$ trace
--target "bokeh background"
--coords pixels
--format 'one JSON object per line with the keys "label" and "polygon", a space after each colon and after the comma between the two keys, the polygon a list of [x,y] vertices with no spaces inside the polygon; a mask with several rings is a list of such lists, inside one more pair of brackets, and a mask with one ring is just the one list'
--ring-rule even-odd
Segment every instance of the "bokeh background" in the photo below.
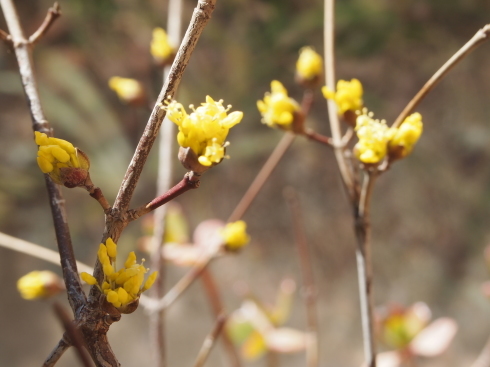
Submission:
{"label": "bokeh background", "polygon": [[[458,366],[471,364],[490,334],[490,304],[479,288],[489,276],[482,253],[490,238],[488,223],[490,211],[490,44],[484,44],[452,71],[418,108],[425,120],[424,135],[411,156],[396,165],[378,180],[373,199],[372,216],[376,304],[427,302],[435,315],[455,318],[460,328],[449,350],[440,357],[420,362],[424,366]],[[91,156],[93,179],[113,201],[137,141],[147,121],[149,109],[124,106],[106,84],[110,77],[116,75],[142,80],[150,97],[156,96],[162,83],[161,71],[152,65],[149,44],[153,27],[166,25],[166,0],[60,1],[63,15],[33,52],[43,106],[57,136],[71,141]],[[245,112],[244,121],[230,132],[229,160],[205,174],[200,188],[179,198],[192,228],[208,218],[226,219],[283,133],[263,126],[255,106],[274,78],[284,82],[293,97],[300,98],[302,92],[292,79],[299,48],[309,44],[323,53],[323,13],[321,0],[220,0],[193,56],[179,90],[179,99],[185,104],[202,102],[206,93]],[[291,277],[300,282],[298,258],[294,245],[290,217],[281,189],[292,185],[301,197],[319,296],[318,311],[321,330],[321,366],[358,366],[363,362],[351,212],[342,189],[332,152],[320,145],[298,138],[245,216],[253,242],[238,255],[217,260],[212,266],[229,312],[240,305],[241,299],[233,290],[237,282],[245,282],[263,300],[272,303],[282,278]],[[489,19],[490,3],[484,0],[343,0],[337,4],[337,78],[359,78],[365,86],[365,104],[379,117],[392,121],[428,78]],[[37,167],[30,120],[14,58],[4,45],[0,45],[0,231],[52,248],[56,248],[42,176]],[[0,366],[39,366],[63,332],[49,302],[22,301],[14,286],[19,277],[32,270],[49,269],[60,273],[60,269],[45,262],[0,248],[0,276],[3,286],[0,307]],[[168,366],[191,366],[204,337],[213,324],[212,313],[198,281],[167,313]],[[77,259],[93,265],[103,226],[103,217],[97,203],[82,190],[64,190]],[[113,326],[108,337],[123,366],[149,365],[148,320],[142,308]],[[20,0],[16,2],[26,34],[32,33],[42,21],[51,1]],[[156,156],[153,152],[132,203],[137,205],[151,199],[155,190]],[[317,89],[317,100],[306,124],[323,133],[329,134],[325,101]],[[139,221],[129,227],[120,240],[121,251],[132,251],[143,232]],[[305,328],[304,306],[300,291],[295,297],[289,327]],[[228,366],[219,344],[211,356],[208,366]],[[280,357],[281,366],[304,365],[304,354]],[[167,282],[171,286],[185,271],[170,266]],[[60,360],[59,367],[78,365],[71,350]],[[184,0],[184,27],[196,2]],[[176,162],[174,182],[186,172]],[[264,359],[250,365],[265,366]],[[64,294],[57,299],[66,304]],[[3,18],[0,27],[6,29]]]}

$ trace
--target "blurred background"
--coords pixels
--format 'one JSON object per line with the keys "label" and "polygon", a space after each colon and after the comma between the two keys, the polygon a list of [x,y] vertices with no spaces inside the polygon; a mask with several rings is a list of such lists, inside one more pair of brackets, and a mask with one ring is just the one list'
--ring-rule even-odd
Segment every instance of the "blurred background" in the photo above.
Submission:
{"label": "blurred background", "polygon": [[[427,302],[434,317],[447,316],[455,319],[460,327],[451,347],[440,357],[420,361],[422,366],[468,366],[476,357],[490,334],[490,304],[481,291],[481,283],[490,277],[482,253],[490,238],[488,222],[490,211],[490,43],[480,47],[452,71],[419,106],[425,124],[423,136],[410,157],[398,163],[378,180],[372,203],[372,219],[376,305]],[[157,96],[162,84],[162,71],[153,65],[149,47],[153,27],[166,27],[166,0],[60,1],[63,15],[34,50],[34,61],[42,103],[56,136],[70,141],[90,155],[92,179],[112,202],[149,114],[149,108],[124,106],[106,84],[112,75],[140,79],[151,100]],[[319,0],[220,0],[191,60],[179,90],[179,99],[184,105],[201,103],[208,94],[245,113],[243,121],[229,133],[229,159],[204,175],[200,188],[178,198],[193,230],[201,221],[211,218],[227,218],[283,134],[261,124],[256,105],[274,78],[284,83],[292,97],[301,99],[302,91],[293,78],[299,48],[309,44],[323,54],[323,3]],[[214,261],[212,268],[229,312],[239,307],[242,300],[233,289],[244,281],[262,301],[273,303],[281,280],[288,277],[301,284],[297,251],[294,246],[290,215],[282,191],[287,185],[295,188],[300,195],[318,290],[318,312],[321,331],[320,350],[321,366],[360,366],[363,358],[351,212],[341,186],[333,154],[323,146],[298,137],[245,216],[252,241],[241,253]],[[337,4],[337,78],[359,78],[364,85],[365,103],[377,116],[391,122],[429,77],[483,25],[489,23],[490,3],[484,0],[343,0]],[[0,231],[55,250],[56,246],[43,179],[36,163],[29,113],[23,95],[15,58],[4,45],[0,47]],[[0,366],[40,366],[63,332],[49,302],[22,300],[16,289],[16,280],[29,271],[47,269],[60,273],[60,268],[0,247],[0,276],[4,288],[0,303]],[[199,281],[166,313],[169,366],[191,366],[203,340],[213,324],[213,316]],[[63,189],[77,258],[93,266],[104,223],[99,205],[80,189]],[[108,337],[123,367],[149,365],[148,319],[141,308],[112,327]],[[42,0],[16,0],[16,4],[26,35],[35,31],[53,2]],[[135,207],[154,197],[157,155],[154,151],[144,171],[132,202]],[[329,135],[325,101],[319,91],[306,125]],[[131,224],[120,239],[120,251],[130,252],[143,234],[141,220]],[[305,329],[305,309],[300,290],[295,294],[288,326]],[[304,353],[280,356],[280,366],[304,366]],[[212,353],[208,366],[228,366],[221,344]],[[169,265],[168,286],[174,284],[186,270]],[[72,349],[59,361],[59,367],[78,365]],[[184,30],[196,1],[184,0]],[[175,159],[174,182],[179,180],[185,172]],[[264,358],[246,365],[266,366]],[[64,294],[56,298],[67,306]],[[3,17],[0,27],[6,29]]]}

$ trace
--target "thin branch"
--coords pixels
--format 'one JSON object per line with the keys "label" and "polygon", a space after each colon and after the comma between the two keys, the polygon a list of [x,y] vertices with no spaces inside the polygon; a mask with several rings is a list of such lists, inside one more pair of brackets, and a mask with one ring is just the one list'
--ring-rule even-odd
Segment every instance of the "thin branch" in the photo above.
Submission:
{"label": "thin branch", "polygon": [[[167,211],[167,206],[162,206],[155,210],[154,217],[154,228],[152,240],[152,251],[150,255],[150,264],[152,269],[159,271],[159,276],[156,282],[150,290],[150,297],[156,300],[160,299],[165,293],[166,264],[161,255],[166,227],[165,219]],[[173,143],[175,138],[174,134],[175,126],[168,118],[165,118],[160,131],[158,159],[157,196],[160,196],[165,193],[171,188],[172,170],[174,160]],[[153,363],[154,367],[162,367],[166,365],[165,348],[164,310],[151,312],[149,316],[149,333]],[[181,40],[182,16],[182,0],[169,0],[168,5],[167,30],[169,41],[175,45],[180,44]],[[163,82],[167,79],[170,73],[170,66],[164,68],[163,77]]]}
{"label": "thin branch", "polygon": [[398,127],[405,119],[417,106],[425,97],[447,74],[455,66],[471,52],[487,40],[490,33],[490,24],[487,24],[481,29],[459,50],[437,71],[407,105],[394,122],[393,127]]}
{"label": "thin branch", "polygon": [[[208,299],[209,299],[214,316],[218,319],[225,311],[224,305],[214,278],[211,273],[209,269],[204,269],[201,275],[201,279],[203,283]],[[233,343],[233,342],[228,334],[224,333],[222,337],[223,344],[225,349],[229,356],[230,360],[230,365],[236,367],[240,367],[241,363],[240,358]]]}
{"label": "thin branch", "polygon": [[304,134],[307,138],[313,141],[315,141],[324,145],[326,145],[330,147],[333,147],[333,143],[332,138],[325,136],[314,131],[310,129],[305,129]]}
{"label": "thin branch", "polygon": [[[54,251],[33,243],[14,237],[5,234],[0,232],[0,247],[2,247],[41,259],[54,264],[60,266],[60,256],[59,252]],[[89,266],[77,261],[77,268],[81,271],[90,273],[94,270]]]}
{"label": "thin branch", "polygon": [[175,95],[177,89],[189,61],[191,55],[204,28],[210,19],[215,6],[216,0],[199,0],[184,38],[172,66],[168,77],[158,97],[142,137],[139,142],[134,155],[127,170],[115,201],[114,208],[116,212],[124,213],[129,208],[129,204],[143,168],[154,142],[157,138],[159,129],[166,114],[165,110],[161,108],[164,102]]}
{"label": "thin branch", "polygon": [[273,151],[260,171],[257,175],[240,201],[228,219],[228,222],[233,222],[238,220],[243,217],[243,216],[269,177],[272,172],[276,167],[294,140],[296,136],[290,132],[286,132]]}
{"label": "thin branch", "polygon": [[[47,188],[60,256],[64,279],[70,304],[75,315],[86,302],[86,298],[83,292],[77,270],[76,260],[74,254],[64,206],[64,200],[61,193],[61,189],[45,174],[45,180]],[[30,47],[24,36],[15,8],[11,0],[0,0],[0,2],[13,43],[15,53],[19,66],[19,70],[26,95],[31,115],[34,130],[42,132],[52,136],[51,130],[43,112],[37,90],[30,54]]]}
{"label": "thin branch", "polygon": [[221,314],[217,319],[213,329],[210,334],[206,337],[196,359],[194,367],[203,367],[214,345],[216,340],[222,331],[227,319],[225,315]]}
{"label": "thin branch", "polygon": [[100,204],[104,211],[104,213],[108,214],[111,208],[110,204],[109,203],[103,194],[102,190],[98,187],[95,186],[91,180],[90,175],[88,175],[84,185],[84,187],[88,192],[91,197],[98,201],[99,205]]}
{"label": "thin branch", "polygon": [[306,308],[308,337],[307,350],[306,354],[308,367],[315,367],[319,365],[318,346],[319,331],[316,300],[317,296],[317,292],[314,280],[313,267],[312,267],[308,244],[304,227],[304,222],[300,202],[296,191],[290,187],[284,190],[284,195],[287,199],[292,216],[293,227],[294,231],[296,247],[299,255],[300,265],[303,283],[303,294]]}
{"label": "thin branch", "polygon": [[57,18],[61,16],[60,6],[56,1],[51,9],[50,7],[46,16],[43,22],[36,32],[33,33],[29,38],[29,43],[34,44],[37,42],[46,34]]}
{"label": "thin branch", "polygon": [[4,30],[0,29],[0,40],[2,41],[8,46],[12,48],[13,46],[12,39],[10,35],[6,32]]}
{"label": "thin branch", "polygon": [[367,367],[376,367],[376,344],[374,330],[373,278],[371,252],[369,213],[369,207],[376,177],[375,173],[366,172],[361,192],[361,196],[358,208],[355,211],[355,231],[358,242],[358,247],[356,251],[361,312],[365,358]]}
{"label": "thin branch", "polygon": [[477,359],[475,360],[471,366],[472,367],[490,367],[490,338],[489,338],[486,343],[479,355]]}
{"label": "thin branch", "polygon": [[199,181],[192,181],[187,173],[182,180],[177,184],[169,190],[162,195],[156,198],[149,203],[134,210],[130,211],[130,216],[131,220],[135,220],[143,215],[148,213],[165,204],[189,190],[199,188]]}
{"label": "thin branch", "polygon": [[42,366],[43,367],[53,367],[59,360],[66,350],[71,347],[71,344],[67,342],[63,337],[58,343],[57,345],[46,359]]}
{"label": "thin branch", "polygon": [[85,348],[84,342],[82,336],[69,316],[63,308],[59,303],[55,302],[53,305],[54,310],[56,315],[61,322],[72,345],[76,348],[77,356],[81,363],[85,367],[92,367],[93,365],[90,360],[90,358]]}
{"label": "thin branch", "polygon": [[[343,182],[352,201],[356,201],[356,190],[354,180],[348,167],[346,161],[343,151],[341,130],[335,101],[328,99],[327,101],[329,118],[334,148],[335,155]],[[324,17],[324,35],[325,69],[326,85],[330,90],[335,90],[335,70],[334,47],[334,20],[335,0],[325,0]]]}

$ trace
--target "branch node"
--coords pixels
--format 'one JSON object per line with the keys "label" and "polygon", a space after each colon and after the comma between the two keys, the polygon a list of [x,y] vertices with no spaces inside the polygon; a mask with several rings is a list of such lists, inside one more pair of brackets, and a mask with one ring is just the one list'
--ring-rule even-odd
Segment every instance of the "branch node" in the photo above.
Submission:
{"label": "branch node", "polygon": [[53,7],[49,8],[46,16],[43,22],[40,26],[29,38],[28,43],[32,45],[38,42],[48,31],[57,18],[61,16],[60,6],[56,1],[53,6]]}

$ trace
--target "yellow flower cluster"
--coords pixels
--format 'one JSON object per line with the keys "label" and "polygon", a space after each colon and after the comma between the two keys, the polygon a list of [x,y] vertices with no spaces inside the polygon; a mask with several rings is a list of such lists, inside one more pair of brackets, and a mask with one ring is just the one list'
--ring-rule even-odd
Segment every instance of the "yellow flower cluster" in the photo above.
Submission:
{"label": "yellow flower cluster", "polygon": [[167,34],[164,29],[158,27],[153,30],[153,37],[151,42],[150,51],[152,55],[156,60],[160,61],[164,61],[168,59],[175,53],[175,49],[170,43]]}
{"label": "yellow flower cluster", "polygon": [[331,90],[325,86],[322,88],[322,92],[325,98],[334,100],[336,103],[340,114],[344,114],[346,111],[350,110],[354,112],[361,109],[363,105],[363,99],[362,101],[363,92],[363,88],[361,82],[357,79],[352,79],[351,81],[339,80],[337,83],[337,91],[335,92]]}
{"label": "yellow flower cluster", "polygon": [[266,93],[263,100],[257,101],[257,106],[262,116],[262,122],[270,127],[279,127],[285,129],[291,129],[291,125],[294,120],[294,114],[300,110],[299,104],[293,99],[289,97],[286,89],[279,81],[275,80],[271,82],[271,93]]}
{"label": "yellow flower cluster", "polygon": [[406,118],[397,130],[393,132],[393,136],[389,143],[389,150],[398,158],[403,158],[410,154],[414,146],[420,137],[423,131],[423,126],[422,117],[420,113],[414,113]]}
{"label": "yellow flower cluster", "polygon": [[372,118],[372,114],[364,114],[357,116],[356,130],[359,141],[354,148],[354,152],[356,156],[362,163],[373,164],[379,163],[388,153],[392,159],[403,158],[410,154],[415,144],[418,140],[423,130],[422,116],[418,113],[414,113],[405,119],[399,128],[388,128],[384,120],[376,120]]}
{"label": "yellow flower cluster", "polygon": [[250,236],[247,234],[246,230],[247,224],[242,220],[240,220],[235,222],[229,223],[221,230],[221,235],[224,241],[226,247],[231,250],[237,250],[241,248],[247,244],[250,240]]}
{"label": "yellow flower cluster", "polygon": [[[158,272],[153,272],[144,282],[144,276],[148,270],[141,264],[136,263],[136,256],[133,251],[129,254],[123,268],[118,271],[114,270],[117,252],[117,246],[110,237],[105,244],[100,244],[98,252],[98,259],[102,266],[104,276],[104,280],[100,287],[101,291],[106,295],[107,301],[117,308],[124,310],[124,307],[138,299],[141,293],[145,291],[151,287],[158,276]],[[81,275],[82,280],[91,285],[99,285],[96,279],[90,274],[83,272]]]}
{"label": "yellow flower cluster", "polygon": [[114,91],[122,102],[128,103],[132,103],[141,100],[145,94],[142,86],[140,82],[134,79],[128,78],[124,78],[116,76],[110,78],[108,84],[110,88]]}
{"label": "yellow flower cluster", "polygon": [[21,295],[24,299],[31,300],[50,297],[54,295],[63,289],[59,277],[51,271],[33,271],[20,278],[17,282],[17,288]]}
{"label": "yellow flower cluster", "polygon": [[223,100],[215,101],[209,96],[206,96],[206,102],[201,104],[196,110],[191,104],[190,108],[194,111],[189,115],[185,110],[182,104],[175,101],[170,102],[167,106],[163,107],[167,110],[167,118],[179,126],[179,132],[177,138],[179,145],[185,148],[190,147],[197,156],[200,164],[208,167],[219,162],[224,158],[225,148],[228,144],[225,140],[228,134],[230,128],[239,123],[243,117],[243,112],[237,111],[227,114],[231,107],[223,108]]}
{"label": "yellow flower cluster", "polygon": [[297,61],[296,66],[297,75],[301,78],[307,80],[311,80],[318,77],[322,74],[323,66],[323,60],[321,56],[317,53],[316,53],[312,47],[303,47],[300,51],[300,55]]}
{"label": "yellow flower cluster", "polygon": [[[79,169],[78,172],[81,176],[85,176],[90,166],[88,159],[85,155],[66,140],[50,137],[49,138],[46,134],[35,131],[35,143],[39,146],[38,153],[37,162],[42,172],[47,174],[58,184],[66,184],[67,180],[67,176],[72,170],[67,170],[67,168],[72,169]],[[83,177],[79,178],[84,181]]]}

